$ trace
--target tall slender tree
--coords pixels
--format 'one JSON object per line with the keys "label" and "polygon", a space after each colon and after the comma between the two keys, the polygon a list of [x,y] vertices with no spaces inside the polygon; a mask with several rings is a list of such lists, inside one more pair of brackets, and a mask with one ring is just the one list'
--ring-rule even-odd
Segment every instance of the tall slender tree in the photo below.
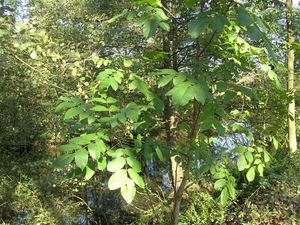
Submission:
{"label": "tall slender tree", "polygon": [[294,43],[295,39],[292,23],[293,23],[292,16],[292,0],[287,0],[286,3],[286,12],[287,34],[287,39],[289,47],[288,52],[287,60],[288,74],[288,80],[287,87],[288,89],[291,93],[292,99],[288,106],[289,117],[288,122],[288,129],[289,147],[291,151],[291,152],[295,152],[297,149],[296,125],[295,116],[295,109],[294,88],[294,82],[295,76],[294,71],[295,57],[294,50],[290,48],[293,43]]}

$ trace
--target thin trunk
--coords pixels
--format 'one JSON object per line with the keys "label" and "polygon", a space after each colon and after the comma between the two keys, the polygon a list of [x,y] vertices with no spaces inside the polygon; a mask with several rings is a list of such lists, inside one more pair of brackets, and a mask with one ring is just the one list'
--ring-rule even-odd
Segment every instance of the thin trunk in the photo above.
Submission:
{"label": "thin trunk", "polygon": [[[291,151],[291,152],[295,152],[297,149],[296,127],[295,114],[295,110],[294,89],[294,78],[295,80],[294,71],[294,65],[295,59],[294,50],[289,48],[288,53],[287,61],[288,73],[288,80],[287,87],[289,91],[291,91],[292,96],[293,98],[291,102],[289,103],[288,108],[289,117],[288,120],[288,127],[289,147]],[[287,0],[286,3],[286,9],[287,33],[287,37],[289,46],[292,46],[291,45],[295,40],[294,34],[292,26],[292,0]]]}

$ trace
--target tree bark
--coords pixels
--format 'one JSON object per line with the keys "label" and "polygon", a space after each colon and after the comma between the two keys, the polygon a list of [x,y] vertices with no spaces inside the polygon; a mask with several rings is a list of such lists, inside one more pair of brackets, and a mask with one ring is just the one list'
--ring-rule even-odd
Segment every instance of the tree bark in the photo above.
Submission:
{"label": "tree bark", "polygon": [[297,149],[296,125],[295,116],[295,109],[294,88],[294,81],[295,77],[294,72],[295,54],[293,49],[291,49],[291,44],[295,41],[294,32],[292,26],[292,0],[286,0],[286,14],[287,32],[287,36],[289,47],[287,61],[288,73],[288,77],[287,88],[291,93],[292,97],[292,101],[289,103],[288,108],[289,117],[288,118],[288,128],[289,148],[291,152],[295,152]]}

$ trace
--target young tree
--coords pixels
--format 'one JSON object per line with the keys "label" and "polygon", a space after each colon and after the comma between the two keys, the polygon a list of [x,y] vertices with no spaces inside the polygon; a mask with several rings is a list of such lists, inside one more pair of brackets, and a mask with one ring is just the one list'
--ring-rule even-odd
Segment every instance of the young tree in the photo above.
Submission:
{"label": "young tree", "polygon": [[293,23],[293,1],[291,0],[287,0],[286,3],[286,23],[287,31],[288,53],[287,59],[288,79],[287,87],[288,91],[290,91],[292,99],[288,106],[288,111],[289,115],[288,122],[288,131],[289,147],[291,151],[291,152],[295,152],[297,149],[296,123],[295,106],[295,94],[294,86],[295,76],[294,72],[295,56],[294,49],[291,47],[295,41]]}

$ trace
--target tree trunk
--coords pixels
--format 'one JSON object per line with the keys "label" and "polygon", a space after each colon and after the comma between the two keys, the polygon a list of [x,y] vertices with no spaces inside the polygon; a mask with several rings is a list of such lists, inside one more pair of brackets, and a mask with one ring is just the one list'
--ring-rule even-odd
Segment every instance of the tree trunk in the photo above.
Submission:
{"label": "tree trunk", "polygon": [[295,59],[294,50],[290,48],[292,43],[296,40],[295,39],[294,34],[292,26],[292,0],[286,0],[286,12],[287,32],[287,36],[289,47],[287,60],[288,74],[288,78],[287,89],[290,91],[293,98],[291,102],[289,103],[288,108],[289,117],[288,120],[288,127],[289,147],[291,151],[291,152],[295,152],[297,149],[296,125],[295,116],[295,109],[294,88],[294,65]]}

